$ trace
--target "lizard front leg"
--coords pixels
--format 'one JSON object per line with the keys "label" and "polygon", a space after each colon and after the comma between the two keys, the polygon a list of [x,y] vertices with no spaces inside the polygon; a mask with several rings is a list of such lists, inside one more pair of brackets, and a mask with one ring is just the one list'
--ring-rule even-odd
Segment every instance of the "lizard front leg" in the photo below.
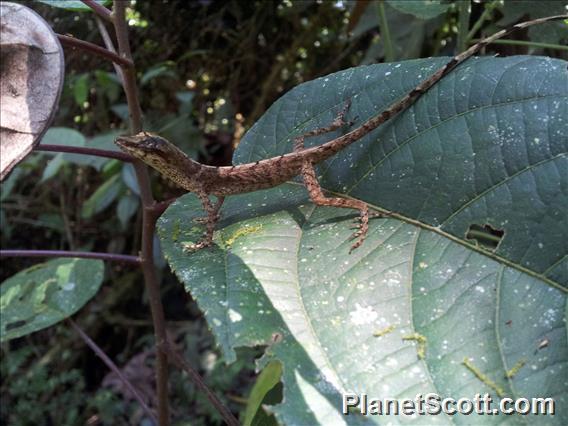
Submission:
{"label": "lizard front leg", "polygon": [[205,218],[206,233],[202,240],[194,244],[183,244],[184,250],[195,251],[212,245],[214,232],[216,223],[219,219],[219,211],[224,201],[225,197],[221,196],[217,197],[217,201],[214,206],[210,200],[208,195],[204,192],[199,191],[197,194],[207,215]]}

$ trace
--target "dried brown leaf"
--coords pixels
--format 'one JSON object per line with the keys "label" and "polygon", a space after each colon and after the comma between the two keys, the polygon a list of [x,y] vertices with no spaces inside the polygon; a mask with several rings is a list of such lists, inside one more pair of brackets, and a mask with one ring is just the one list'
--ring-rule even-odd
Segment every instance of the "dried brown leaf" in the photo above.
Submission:
{"label": "dried brown leaf", "polygon": [[16,164],[20,162],[35,146],[49,126],[56,112],[64,76],[64,63],[63,52],[57,37],[49,25],[31,9],[19,4],[1,2],[0,8],[0,180],[4,179]]}

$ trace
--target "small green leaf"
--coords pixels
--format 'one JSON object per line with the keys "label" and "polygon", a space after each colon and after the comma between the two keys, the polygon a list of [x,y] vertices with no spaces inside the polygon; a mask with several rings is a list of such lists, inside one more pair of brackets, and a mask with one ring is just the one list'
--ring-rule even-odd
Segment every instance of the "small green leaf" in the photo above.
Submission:
{"label": "small green leaf", "polygon": [[104,266],[102,260],[72,259],[57,259],[33,266],[20,272],[4,281],[0,288],[0,312],[2,320],[0,324],[0,342],[23,336],[50,326],[72,315],[88,302],[98,291],[103,280]]}
{"label": "small green leaf", "polygon": [[125,122],[127,122],[129,117],[129,113],[128,106],[127,104],[121,103],[122,104],[118,104],[111,106],[111,111],[115,113],[119,118]]}
{"label": "small green leaf", "polygon": [[120,179],[120,175],[116,174],[104,182],[89,198],[84,204],[82,208],[82,217],[87,219],[107,208],[113,202],[114,202],[120,193],[124,188]]}
{"label": "small green leaf", "polygon": [[65,163],[63,157],[63,153],[59,153],[54,157],[48,161],[47,165],[42,174],[41,182],[44,182],[50,179],[56,175]]}
{"label": "small green leaf", "polygon": [[140,80],[140,84],[143,86],[148,84],[151,81],[159,77],[164,77],[177,78],[177,75],[172,67],[176,64],[172,62],[166,62],[168,63],[161,64],[154,66],[144,73]]}
{"label": "small green leaf", "polygon": [[124,194],[120,199],[117,206],[117,215],[120,221],[123,228],[126,228],[130,219],[139,208],[139,198],[132,194]]}
{"label": "small green leaf", "polygon": [[258,377],[251,391],[248,401],[245,413],[244,426],[251,426],[255,417],[259,411],[264,411],[261,404],[266,403],[265,399],[268,394],[280,381],[282,374],[282,364],[277,361],[271,361],[262,371]]}
{"label": "small green leaf", "polygon": [[137,195],[140,195],[140,191],[134,168],[131,164],[125,164],[122,169],[121,175],[123,181],[130,190]]}
{"label": "small green leaf", "polygon": [[89,75],[87,72],[76,77],[73,83],[73,93],[76,104],[82,108],[85,102],[87,101],[89,92]]}
{"label": "small green leaf", "polygon": [[[57,153],[54,157],[48,164],[42,176],[42,181],[45,181],[57,174],[63,165],[67,162],[82,166],[90,166],[99,169],[109,160],[107,159],[81,154],[61,153]],[[71,128],[59,127],[54,127],[49,129],[40,144],[51,144],[68,146],[83,147],[87,146],[86,138],[79,132]]]}
{"label": "small green leaf", "polygon": [[420,19],[426,20],[431,19],[441,14],[445,13],[450,5],[449,3],[442,4],[440,0],[387,0],[388,4],[401,12],[413,15]]}
{"label": "small green leaf", "polygon": [[[71,11],[84,12],[91,11],[91,8],[87,6],[82,2],[77,0],[36,0],[46,4],[50,6],[65,9]],[[110,5],[112,2],[112,0],[94,0],[98,3],[102,5]]]}

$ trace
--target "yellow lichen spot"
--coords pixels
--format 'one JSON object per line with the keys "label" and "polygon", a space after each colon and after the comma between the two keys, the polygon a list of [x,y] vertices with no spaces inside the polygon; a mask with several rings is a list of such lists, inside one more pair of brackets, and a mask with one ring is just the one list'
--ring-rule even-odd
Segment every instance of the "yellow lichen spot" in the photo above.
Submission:
{"label": "yellow lichen spot", "polygon": [[498,396],[502,398],[505,394],[504,388],[502,388],[484,374],[476,367],[470,362],[468,358],[464,358],[462,364],[478,378],[478,379],[496,392]]}
{"label": "yellow lichen spot", "polygon": [[177,241],[180,233],[180,221],[178,218],[174,223],[172,231],[172,239],[175,243]]}
{"label": "yellow lichen spot", "polygon": [[407,341],[413,341],[417,342],[418,347],[417,348],[417,352],[418,358],[422,360],[425,359],[426,355],[426,350],[427,338],[424,336],[418,333],[412,333],[414,334],[407,335],[402,337],[402,340]]}
{"label": "yellow lichen spot", "polygon": [[526,359],[521,359],[509,370],[505,373],[505,378],[509,379],[513,378],[526,363]]}
{"label": "yellow lichen spot", "polygon": [[396,326],[395,325],[391,325],[389,326],[384,328],[380,330],[373,332],[373,336],[376,337],[381,337],[390,333],[395,329],[396,329]]}
{"label": "yellow lichen spot", "polygon": [[32,266],[25,270],[24,271],[25,274],[28,274],[39,269],[41,269],[47,265],[46,263],[40,263]]}
{"label": "yellow lichen spot", "polygon": [[228,238],[224,242],[227,249],[231,248],[231,247],[237,239],[243,236],[258,232],[262,229],[262,225],[246,225],[238,229]]}

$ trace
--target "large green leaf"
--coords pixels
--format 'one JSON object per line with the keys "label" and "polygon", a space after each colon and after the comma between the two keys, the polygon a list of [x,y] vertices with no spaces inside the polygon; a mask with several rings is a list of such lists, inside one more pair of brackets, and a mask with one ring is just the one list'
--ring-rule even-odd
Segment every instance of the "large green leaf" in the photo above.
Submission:
{"label": "large green leaf", "polygon": [[[39,2],[44,3],[50,6],[60,8],[67,9],[67,10],[80,12],[87,11],[91,11],[91,8],[82,2],[78,0],[38,0]],[[94,0],[102,6],[109,5],[113,2],[110,0]]]}
{"label": "large green leaf", "polygon": [[[323,187],[337,194],[362,199],[374,207],[393,212],[392,217],[372,219],[366,243],[349,255],[350,222],[357,214],[346,210],[311,205],[303,187],[296,183],[229,198],[223,208],[214,247],[191,254],[183,250],[184,243],[197,240],[204,229],[192,221],[201,214],[198,201],[191,193],[182,197],[160,218],[159,231],[168,263],[200,305],[228,362],[235,359],[235,346],[269,344],[265,359],[278,358],[283,364],[284,403],[273,408],[279,420],[287,424],[383,423],[383,418],[341,414],[341,393],[363,392],[374,398],[414,398],[417,393],[435,392],[444,397],[472,397],[477,393],[514,397],[555,397],[557,415],[530,419],[530,423],[565,424],[568,420],[566,370],[568,360],[566,321],[568,175],[566,165],[568,77],[564,61],[536,57],[476,58],[459,67],[409,109],[318,167]],[[300,85],[275,103],[245,136],[236,154],[235,164],[288,153],[293,137],[329,123],[348,98],[353,100],[348,116],[360,122],[376,114],[443,64],[446,59],[440,58],[354,68]],[[527,422],[519,416],[443,416],[389,417],[388,422],[492,424]],[[465,237],[472,228],[496,230],[497,242],[494,252]],[[308,144],[319,144],[339,133],[311,139]]]}
{"label": "large green leaf", "polygon": [[0,287],[1,341],[5,341],[26,335],[50,326],[74,314],[96,294],[103,280],[104,266],[103,261],[73,258],[69,259],[62,258],[35,265],[18,273],[4,281]]}

